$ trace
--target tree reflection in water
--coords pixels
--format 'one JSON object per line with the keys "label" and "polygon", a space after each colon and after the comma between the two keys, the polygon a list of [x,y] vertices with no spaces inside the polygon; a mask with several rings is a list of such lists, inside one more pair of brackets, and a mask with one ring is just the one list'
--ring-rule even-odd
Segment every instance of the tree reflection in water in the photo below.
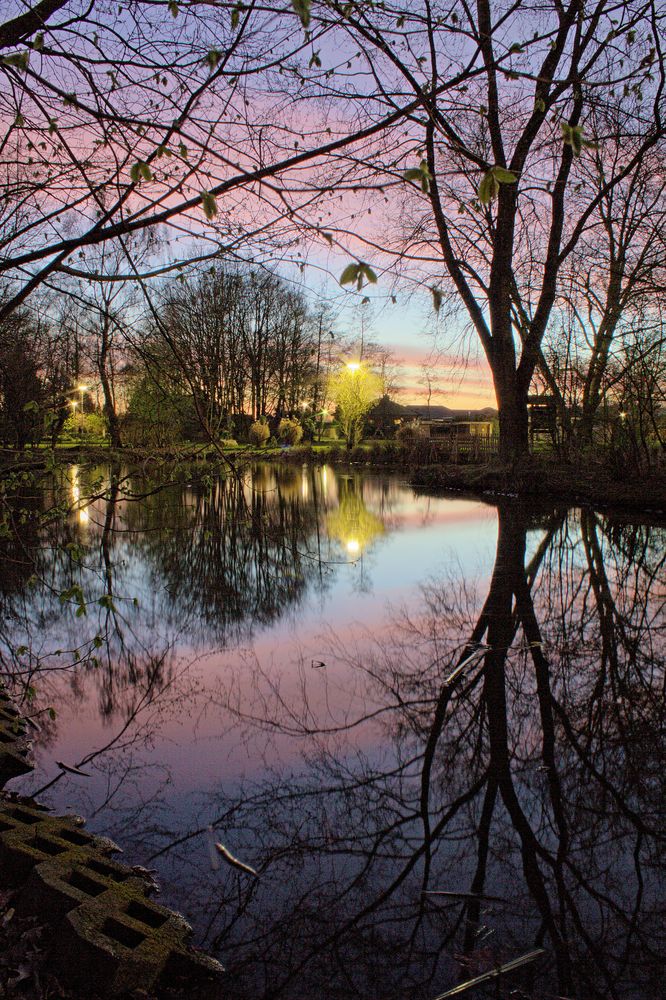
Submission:
{"label": "tree reflection in water", "polygon": [[[366,712],[337,726],[316,725],[306,697],[299,713],[264,691],[265,716],[252,724],[301,735],[305,745],[303,769],[206,803],[218,831],[262,868],[258,883],[230,875],[221,894],[211,899],[210,876],[191,888],[190,907],[206,918],[208,943],[223,950],[238,995],[366,997],[424,997],[541,945],[548,957],[499,990],[505,996],[520,982],[529,996],[648,998],[657,995],[664,941],[663,887],[664,715],[664,531],[619,524],[592,514],[534,514],[520,503],[500,504],[496,560],[487,594],[482,602],[458,580],[424,588],[422,612],[394,620],[390,635],[355,654],[344,640],[332,640],[331,654],[348,661],[365,678]],[[189,866],[189,839],[183,844],[162,844],[157,856],[171,853]],[[363,750],[352,736],[365,723],[376,736]]]}
{"label": "tree reflection in water", "polygon": [[[499,503],[496,559],[485,593],[460,574],[424,585],[419,605],[396,611],[382,635],[329,635],[323,671],[303,669],[286,700],[276,679],[256,665],[253,690],[218,677],[202,694],[223,720],[235,720],[247,741],[265,741],[263,778],[223,782],[217,793],[201,793],[195,813],[182,821],[141,790],[136,768],[134,795],[100,813],[111,835],[116,827],[162,870],[168,900],[186,908],[206,945],[219,951],[229,971],[231,994],[241,997],[432,998],[449,986],[542,945],[546,956],[490,991],[499,996],[652,998],[658,994],[664,948],[663,890],[665,531],[591,513],[541,510],[505,501]],[[326,562],[340,550],[345,499],[354,519],[380,534],[357,483],[342,487],[337,523],[314,476],[290,470],[256,473],[254,489],[237,480],[204,491],[178,489],[137,509],[112,494],[98,514],[101,581],[108,595],[128,588],[121,568],[124,543],[141,553],[145,592],[153,594],[152,614],[168,647],[185,632],[196,646],[249,642],[254,629],[296,607],[309,586],[325,586]],[[138,624],[127,614],[105,624],[108,648],[100,689],[130,719],[137,706],[150,705],[155,727],[165,698],[185,712],[201,693],[189,691],[190,675],[166,655],[155,680],[158,652],[134,642]],[[213,874],[203,845],[207,826],[260,873],[256,880],[229,869]],[[346,711],[324,711],[337,667],[356,692]],[[282,739],[301,744],[301,766],[281,766],[275,749]]]}

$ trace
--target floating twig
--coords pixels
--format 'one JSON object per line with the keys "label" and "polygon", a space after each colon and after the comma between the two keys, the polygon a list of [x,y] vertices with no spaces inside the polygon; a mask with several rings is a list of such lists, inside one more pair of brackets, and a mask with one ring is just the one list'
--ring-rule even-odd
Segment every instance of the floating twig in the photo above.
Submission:
{"label": "floating twig", "polygon": [[75,766],[70,766],[60,761],[55,761],[56,765],[63,771],[80,776],[90,777],[91,774],[80,769]]}
{"label": "floating twig", "polygon": [[215,848],[224,860],[231,866],[239,870],[258,878],[258,873],[250,866],[242,862],[238,859],[220,842],[215,842]]}
{"label": "floating twig", "polygon": [[481,893],[462,891],[423,890],[424,895],[434,896],[453,897],[459,898],[485,901],[506,902],[505,897]]}
{"label": "floating twig", "polygon": [[446,1000],[451,997],[458,996],[469,989],[493,980],[502,975],[513,971],[535,960],[545,954],[545,949],[536,949],[520,957],[493,969],[472,979],[459,984],[455,987],[436,997],[435,1000]]}

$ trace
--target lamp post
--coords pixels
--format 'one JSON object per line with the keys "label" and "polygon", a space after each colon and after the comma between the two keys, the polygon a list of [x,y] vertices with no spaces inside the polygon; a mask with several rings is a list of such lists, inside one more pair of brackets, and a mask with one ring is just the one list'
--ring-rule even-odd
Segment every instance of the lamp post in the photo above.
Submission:
{"label": "lamp post", "polygon": [[80,393],[80,426],[81,434],[83,431],[83,425],[84,403],[84,394],[88,389],[86,385],[78,384],[77,389]]}

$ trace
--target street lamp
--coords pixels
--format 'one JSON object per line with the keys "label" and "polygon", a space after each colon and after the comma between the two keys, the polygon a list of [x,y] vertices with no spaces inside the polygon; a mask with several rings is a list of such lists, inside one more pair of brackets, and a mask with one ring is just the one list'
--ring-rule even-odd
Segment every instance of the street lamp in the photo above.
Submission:
{"label": "street lamp", "polygon": [[88,391],[88,387],[82,384],[78,384],[77,388],[81,395],[80,403],[81,423],[81,429],[83,429],[84,400],[84,392]]}

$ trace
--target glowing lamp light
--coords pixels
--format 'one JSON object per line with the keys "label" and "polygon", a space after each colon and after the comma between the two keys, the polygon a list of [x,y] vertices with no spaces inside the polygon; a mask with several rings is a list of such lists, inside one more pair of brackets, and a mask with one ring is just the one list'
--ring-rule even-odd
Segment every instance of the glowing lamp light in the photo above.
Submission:
{"label": "glowing lamp light", "polygon": [[346,548],[347,552],[351,555],[357,555],[360,550],[360,544],[358,540],[354,539],[349,539],[346,543]]}
{"label": "glowing lamp light", "polygon": [[358,371],[361,367],[359,362],[347,362],[346,366],[349,371],[354,372]]}

